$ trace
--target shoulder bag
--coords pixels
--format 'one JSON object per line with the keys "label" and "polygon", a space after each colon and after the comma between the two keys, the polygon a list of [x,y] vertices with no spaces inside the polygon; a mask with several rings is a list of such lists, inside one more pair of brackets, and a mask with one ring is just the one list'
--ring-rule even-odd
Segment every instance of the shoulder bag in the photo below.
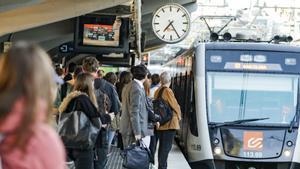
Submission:
{"label": "shoulder bag", "polygon": [[96,140],[101,128],[101,122],[100,118],[92,118],[90,119],[83,111],[79,111],[75,110],[76,106],[76,101],[71,112],[63,112],[60,114],[58,126],[58,132],[66,148],[73,148],[90,149],[94,147]]}
{"label": "shoulder bag", "polygon": [[147,147],[143,142],[144,141],[140,140],[135,144],[133,144],[129,146],[125,149],[123,151],[121,154],[121,155],[123,158],[123,167],[127,168],[128,169],[149,169],[150,160],[152,159],[150,151]]}
{"label": "shoulder bag", "polygon": [[172,109],[168,103],[162,98],[163,92],[166,88],[167,87],[162,87],[159,92],[158,95],[158,96],[153,102],[154,113],[160,116],[160,121],[159,121],[162,126],[171,120],[173,116],[173,112]]}

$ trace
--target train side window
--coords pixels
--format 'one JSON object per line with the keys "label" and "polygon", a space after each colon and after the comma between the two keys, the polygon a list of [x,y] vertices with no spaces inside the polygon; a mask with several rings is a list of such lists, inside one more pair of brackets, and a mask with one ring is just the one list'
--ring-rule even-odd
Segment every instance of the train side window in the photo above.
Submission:
{"label": "train side window", "polygon": [[193,135],[198,137],[198,129],[197,122],[196,109],[195,100],[194,81],[194,77],[192,72],[191,71],[190,80],[191,90],[189,92],[189,101],[191,104],[189,111],[190,125],[190,130]]}

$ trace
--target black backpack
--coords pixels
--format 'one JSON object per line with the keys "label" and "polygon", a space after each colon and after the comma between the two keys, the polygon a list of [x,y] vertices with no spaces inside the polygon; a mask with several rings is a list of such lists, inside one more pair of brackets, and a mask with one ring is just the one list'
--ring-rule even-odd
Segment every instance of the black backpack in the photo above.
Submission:
{"label": "black backpack", "polygon": [[163,87],[159,92],[158,95],[157,100],[156,98],[153,102],[153,105],[154,113],[160,116],[160,125],[164,125],[165,124],[171,120],[173,116],[173,112],[171,108],[168,103],[164,100],[163,101],[162,96],[164,89],[167,87]]}
{"label": "black backpack", "polygon": [[94,85],[95,89],[95,94],[98,106],[98,109],[101,115],[105,115],[107,110],[109,112],[111,108],[112,104],[110,99],[108,95],[105,90],[105,86],[107,82],[105,80],[101,79],[95,79]]}
{"label": "black backpack", "polygon": [[111,106],[111,102],[108,96],[102,89],[99,88],[95,90],[95,94],[98,106],[98,107],[100,114],[104,115],[104,113],[105,115],[107,110],[109,112]]}

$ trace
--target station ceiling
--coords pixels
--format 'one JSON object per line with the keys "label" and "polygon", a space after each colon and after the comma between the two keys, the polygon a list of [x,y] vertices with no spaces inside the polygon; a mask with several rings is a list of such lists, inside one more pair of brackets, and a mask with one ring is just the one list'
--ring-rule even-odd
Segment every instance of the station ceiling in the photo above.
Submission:
{"label": "station ceiling", "polygon": [[[0,30],[0,43],[6,41],[27,40],[34,41],[42,45],[47,50],[53,50],[63,43],[68,42],[73,40],[74,24],[74,17],[75,17],[97,11],[103,13],[125,13],[129,9],[129,5],[131,1],[127,0],[0,0],[0,19],[1,23]],[[149,48],[163,43],[154,36],[151,26],[152,13],[159,7],[164,4],[171,2],[179,3],[183,5],[191,12],[197,10],[196,0],[174,0],[170,1],[162,0],[143,0],[142,9],[142,28],[146,35],[146,47]]]}

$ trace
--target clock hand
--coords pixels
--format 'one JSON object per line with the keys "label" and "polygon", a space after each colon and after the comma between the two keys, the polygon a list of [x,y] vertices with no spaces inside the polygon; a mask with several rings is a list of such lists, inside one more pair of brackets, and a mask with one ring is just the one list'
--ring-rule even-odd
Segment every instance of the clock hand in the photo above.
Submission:
{"label": "clock hand", "polygon": [[178,37],[179,39],[180,37],[178,33],[172,23],[171,24],[171,25],[173,28],[175,32]]}
{"label": "clock hand", "polygon": [[168,28],[174,21],[171,21],[163,31],[164,33]]}

